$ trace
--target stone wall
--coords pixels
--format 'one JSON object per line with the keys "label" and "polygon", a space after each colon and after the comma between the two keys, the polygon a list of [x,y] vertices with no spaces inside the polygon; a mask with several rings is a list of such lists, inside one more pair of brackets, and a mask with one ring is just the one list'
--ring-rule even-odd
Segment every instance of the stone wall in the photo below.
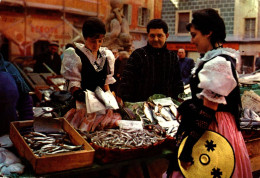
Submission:
{"label": "stone wall", "polygon": [[171,37],[175,35],[175,20],[176,10],[192,10],[192,11],[200,9],[209,8],[214,8],[218,10],[220,10],[220,14],[224,21],[226,26],[226,30],[227,36],[233,34],[234,24],[234,22],[235,0],[163,0],[162,17],[162,19],[166,21],[169,27],[169,32]]}

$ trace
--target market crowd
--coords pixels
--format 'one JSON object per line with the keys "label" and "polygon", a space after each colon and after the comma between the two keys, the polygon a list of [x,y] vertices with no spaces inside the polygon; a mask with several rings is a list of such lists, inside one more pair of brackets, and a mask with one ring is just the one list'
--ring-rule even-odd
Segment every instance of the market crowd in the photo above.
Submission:
{"label": "market crowd", "polygon": [[[236,50],[223,48],[226,36],[224,21],[214,9],[202,9],[194,12],[192,21],[186,26],[191,36],[191,43],[196,45],[198,53],[202,54],[195,65],[193,59],[187,58],[183,49],[178,50],[178,57],[175,52],[168,50],[166,41],[169,36],[167,24],[161,19],[153,19],[147,25],[147,34],[148,40],[146,45],[133,51],[123,63],[123,69],[115,66],[116,59],[111,50],[102,46],[106,32],[105,25],[101,20],[95,17],[91,17],[86,20],[82,28],[84,43],[75,43],[64,51],[62,60],[56,54],[57,44],[51,43],[47,52],[48,60],[44,62],[51,67],[55,73],[60,74],[67,80],[67,90],[72,94],[74,99],[80,102],[85,102],[85,90],[94,91],[98,85],[106,91],[112,86],[118,102],[122,104],[126,101],[132,102],[145,101],[154,94],[162,94],[168,97],[178,100],[178,95],[184,92],[184,85],[190,84],[193,98],[183,102],[178,108],[181,124],[177,133],[177,141],[181,142],[184,136],[189,136],[178,159],[176,154],[171,157],[168,170],[163,177],[183,177],[180,171],[180,166],[186,169],[193,164],[192,148],[207,129],[222,134],[231,144],[235,153],[235,169],[232,177],[252,177],[249,156],[239,126],[239,114],[241,107],[238,80],[235,68],[237,56]],[[13,69],[12,65],[4,61],[1,55],[0,66],[0,110],[5,119],[1,119],[1,132],[8,133],[8,124],[15,120],[33,119],[32,105],[28,87],[18,72]],[[41,58],[36,64],[35,71],[42,72],[42,64],[45,59]],[[176,163],[179,158],[181,164]],[[18,110],[19,118],[15,111]],[[115,88],[115,81],[118,80]]]}

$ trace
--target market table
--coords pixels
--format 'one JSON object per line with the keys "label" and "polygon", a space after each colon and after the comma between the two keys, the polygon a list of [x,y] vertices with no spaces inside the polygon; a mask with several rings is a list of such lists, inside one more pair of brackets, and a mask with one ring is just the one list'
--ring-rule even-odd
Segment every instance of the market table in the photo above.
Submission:
{"label": "market table", "polygon": [[[26,166],[25,171],[20,177],[33,177],[37,176],[44,177],[88,177],[92,178],[93,177],[140,177],[140,176],[145,178],[152,177],[161,177],[162,173],[165,172],[168,166],[168,158],[172,153],[172,151],[168,149],[163,149],[160,154],[153,155],[149,157],[143,157],[111,163],[102,164],[95,161],[91,166],[75,169],[58,172],[56,172],[40,175],[36,175],[33,170],[30,164],[27,160],[22,160],[23,164]],[[56,166],[62,166],[61,164]]]}

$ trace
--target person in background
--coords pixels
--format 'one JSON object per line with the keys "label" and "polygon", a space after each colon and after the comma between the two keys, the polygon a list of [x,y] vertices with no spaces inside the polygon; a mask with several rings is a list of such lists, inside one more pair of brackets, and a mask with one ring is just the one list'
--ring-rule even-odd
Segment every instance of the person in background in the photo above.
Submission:
{"label": "person in background", "polygon": [[9,133],[10,122],[20,120],[29,120],[33,119],[33,104],[31,96],[29,94],[30,89],[29,88],[22,77],[19,72],[13,64],[9,62],[4,60],[2,55],[0,52],[0,116],[1,114],[0,123],[0,136]]}
{"label": "person in background", "polygon": [[60,74],[61,66],[61,59],[59,54],[58,53],[59,44],[57,42],[53,41],[49,43],[48,47],[48,51],[45,53],[39,55],[35,57],[36,59],[36,63],[34,67],[34,72],[39,73],[50,73],[50,71],[42,64],[44,63],[52,70],[57,74],[59,75]]}
{"label": "person in background", "polygon": [[178,54],[180,68],[182,80],[184,84],[185,85],[189,84],[190,80],[191,71],[194,67],[194,60],[190,58],[186,57],[186,54],[185,49],[181,48],[179,50],[178,48],[177,56]]}
{"label": "person in background", "polygon": [[[71,43],[67,43],[65,46],[65,47],[64,51],[70,47],[73,47],[74,49],[74,45]],[[63,52],[60,57],[61,57],[61,60],[63,60],[64,54]]]}
{"label": "person in background", "polygon": [[[178,110],[181,117],[181,121],[176,138],[179,143],[186,135],[188,137],[179,158],[181,165],[184,169],[188,169],[193,164],[192,151],[193,147],[206,130],[211,130],[220,134],[226,138],[232,146],[235,154],[235,169],[232,177],[237,178],[239,177],[248,178],[252,177],[252,173],[249,156],[247,150],[240,128],[239,124],[241,104],[240,92],[238,80],[235,63],[234,61],[239,57],[239,52],[230,48],[222,48],[226,38],[225,25],[223,20],[219,15],[217,11],[209,8],[210,9],[204,9],[193,12],[191,23],[186,26],[191,35],[191,43],[195,45],[198,51],[202,56],[198,63],[196,63],[195,70],[192,71],[192,75],[190,83],[192,94],[192,99],[184,101],[179,107]],[[182,177],[181,172],[174,171],[172,174],[169,168],[168,172],[168,176],[173,177]],[[176,163],[172,165],[178,166],[176,155]]]}
{"label": "person in background", "polygon": [[129,58],[129,55],[127,51],[120,51],[118,57],[115,62],[114,76],[116,80],[116,82],[111,86],[111,90],[113,91],[117,91],[117,89],[122,77],[121,78],[124,69],[126,65]]}
{"label": "person in background", "polygon": [[82,33],[85,40],[85,44],[79,43],[75,43],[75,48],[69,48],[64,51],[64,57],[62,61],[61,73],[68,82],[68,89],[73,95],[76,100],[83,102],[85,102],[85,95],[84,91],[89,90],[94,91],[98,85],[105,90],[109,90],[109,84],[115,83],[115,79],[113,78],[114,72],[114,66],[115,58],[112,52],[105,47],[101,47],[106,32],[105,28],[105,24],[99,19],[95,17],[90,17],[83,23]]}
{"label": "person in background", "polygon": [[147,26],[148,40],[148,44],[144,47],[135,50],[131,54],[125,67],[122,75],[122,79],[119,86],[117,93],[118,99],[120,103],[120,100],[132,102],[145,101],[151,96],[155,94],[163,94],[169,97],[176,99],[178,98],[178,94],[183,92],[183,84],[181,80],[180,70],[177,55],[173,52],[167,49],[166,41],[169,35],[168,30],[168,26],[163,20],[159,19],[154,19],[149,22]]}
{"label": "person in background", "polygon": [[259,70],[260,68],[260,52],[259,55],[256,59],[255,64],[255,71]]}
{"label": "person in background", "polygon": [[112,52],[115,58],[116,61],[119,57],[119,53],[118,49],[112,49]]}

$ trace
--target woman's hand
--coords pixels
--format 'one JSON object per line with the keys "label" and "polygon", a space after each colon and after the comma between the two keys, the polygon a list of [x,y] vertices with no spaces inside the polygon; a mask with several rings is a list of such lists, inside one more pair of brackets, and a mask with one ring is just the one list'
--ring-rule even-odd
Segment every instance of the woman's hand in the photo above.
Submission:
{"label": "woman's hand", "polygon": [[106,91],[110,90],[110,88],[108,84],[105,84],[104,87],[104,91]]}
{"label": "woman's hand", "polygon": [[179,123],[181,122],[181,119],[182,117],[179,113],[178,111],[176,118]]}
{"label": "woman's hand", "polygon": [[192,165],[192,162],[188,162],[180,161],[182,167],[186,170],[188,169],[188,167]]}

